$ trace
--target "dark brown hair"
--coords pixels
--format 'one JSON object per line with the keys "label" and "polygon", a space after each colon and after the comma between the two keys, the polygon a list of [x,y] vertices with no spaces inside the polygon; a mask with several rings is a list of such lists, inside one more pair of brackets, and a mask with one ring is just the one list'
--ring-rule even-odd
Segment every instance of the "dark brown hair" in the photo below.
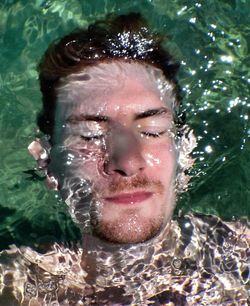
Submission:
{"label": "dark brown hair", "polygon": [[145,21],[138,12],[116,17],[110,15],[105,20],[97,22],[91,25],[86,29],[77,30],[64,37],[58,42],[52,44],[48,49],[42,59],[38,69],[39,71],[40,88],[43,96],[43,108],[41,112],[38,116],[38,125],[41,131],[51,136],[53,135],[54,120],[56,100],[56,89],[61,78],[81,70],[85,67],[108,61],[119,60],[143,62],[160,68],[163,72],[166,78],[174,85],[177,101],[180,101],[179,88],[176,78],[178,66],[170,55],[162,46],[162,39],[158,34],[153,34],[149,31]]}

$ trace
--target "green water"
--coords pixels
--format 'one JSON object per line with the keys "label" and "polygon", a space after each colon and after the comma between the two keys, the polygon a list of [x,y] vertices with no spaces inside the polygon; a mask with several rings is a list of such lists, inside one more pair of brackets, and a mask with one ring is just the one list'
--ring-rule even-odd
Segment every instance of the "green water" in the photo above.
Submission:
{"label": "green water", "polygon": [[182,64],[179,79],[183,88],[184,102],[188,120],[198,138],[199,144],[194,153],[196,164],[192,172],[193,177],[190,189],[179,202],[176,212],[181,208],[185,211],[193,210],[218,215],[227,220],[250,216],[250,109],[249,94],[250,74],[248,53],[250,33],[249,19],[250,0],[227,0],[195,1],[191,0],[105,1],[76,0],[66,1],[44,1],[40,0],[28,1],[0,0],[0,23],[1,29],[0,50],[0,86],[1,90],[0,111],[0,126],[1,130],[0,145],[0,189],[0,248],[4,248],[11,243],[29,245],[35,242],[71,239],[77,239],[78,231],[72,223],[63,204],[54,192],[49,192],[44,185],[42,173],[32,177],[31,171],[36,165],[27,152],[27,147],[36,134],[36,116],[41,106],[41,98],[38,86],[36,68],[38,62],[50,42],[77,27],[84,27],[90,22],[103,17],[109,12],[124,13],[131,11],[140,11],[148,20],[151,27],[167,34],[169,39],[167,46]]}

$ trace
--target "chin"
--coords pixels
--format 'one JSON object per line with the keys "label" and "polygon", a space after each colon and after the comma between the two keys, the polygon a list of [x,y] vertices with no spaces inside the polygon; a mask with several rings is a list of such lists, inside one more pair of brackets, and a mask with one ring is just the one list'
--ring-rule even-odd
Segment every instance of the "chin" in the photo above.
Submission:
{"label": "chin", "polygon": [[152,219],[152,218],[148,220],[140,218],[140,220],[138,216],[134,215],[129,218],[123,218],[122,220],[110,222],[106,222],[99,220],[93,228],[93,233],[101,239],[111,243],[118,244],[132,244],[141,243],[150,240],[158,234],[162,228],[163,222],[163,218],[161,217],[156,218]]}

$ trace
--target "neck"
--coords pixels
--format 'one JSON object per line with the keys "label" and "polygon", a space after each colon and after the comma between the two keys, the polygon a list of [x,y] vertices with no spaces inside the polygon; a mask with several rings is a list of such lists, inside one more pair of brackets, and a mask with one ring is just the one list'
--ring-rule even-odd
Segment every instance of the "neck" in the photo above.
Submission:
{"label": "neck", "polygon": [[[88,275],[86,280],[88,284],[95,284],[100,287],[117,286],[117,281],[119,278],[120,286],[128,286],[128,278],[132,282],[137,280],[147,270],[151,269],[150,273],[156,273],[158,267],[152,263],[159,259],[159,254],[166,256],[171,253],[173,246],[176,247],[176,224],[174,221],[170,221],[161,231],[159,234],[150,240],[142,243],[126,245],[111,244],[89,234],[84,235],[82,247],[83,245],[81,265]],[[99,277],[105,274],[105,278]]]}

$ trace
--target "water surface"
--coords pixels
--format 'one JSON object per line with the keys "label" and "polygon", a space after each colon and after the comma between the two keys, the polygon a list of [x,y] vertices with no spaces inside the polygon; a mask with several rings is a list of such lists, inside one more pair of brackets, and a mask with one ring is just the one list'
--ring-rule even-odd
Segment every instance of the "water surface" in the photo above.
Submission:
{"label": "water surface", "polygon": [[1,212],[0,219],[0,246],[2,250],[12,243],[19,245],[31,245],[36,242],[51,241],[76,240],[79,236],[78,229],[73,225],[64,205],[54,192],[49,192],[44,185],[43,174],[32,172],[36,164],[27,153],[27,146],[37,134],[36,116],[41,106],[41,97],[38,85],[36,67],[39,60],[50,42],[62,36],[77,27],[84,27],[90,22],[103,17],[108,13],[125,13],[131,11],[140,11],[148,20],[152,28],[167,34],[169,39],[166,44],[170,50],[182,64],[179,79],[183,89],[184,105],[188,120],[198,138],[198,146],[193,154],[196,159],[196,164],[192,172],[193,177],[189,192],[183,195],[179,202],[176,213],[181,209],[185,211],[193,210],[217,215],[226,220],[236,219],[250,216],[250,128],[249,121],[250,111],[249,92],[250,76],[248,48],[250,35],[249,20],[250,2],[242,0],[218,1],[151,0],[145,1],[66,1],[46,1],[38,0],[30,2],[5,0],[0,3],[0,24],[1,28],[0,53],[1,66],[0,77],[1,98],[0,103],[0,126],[1,130],[0,149],[1,170],[0,183],[1,188],[0,199]]}

